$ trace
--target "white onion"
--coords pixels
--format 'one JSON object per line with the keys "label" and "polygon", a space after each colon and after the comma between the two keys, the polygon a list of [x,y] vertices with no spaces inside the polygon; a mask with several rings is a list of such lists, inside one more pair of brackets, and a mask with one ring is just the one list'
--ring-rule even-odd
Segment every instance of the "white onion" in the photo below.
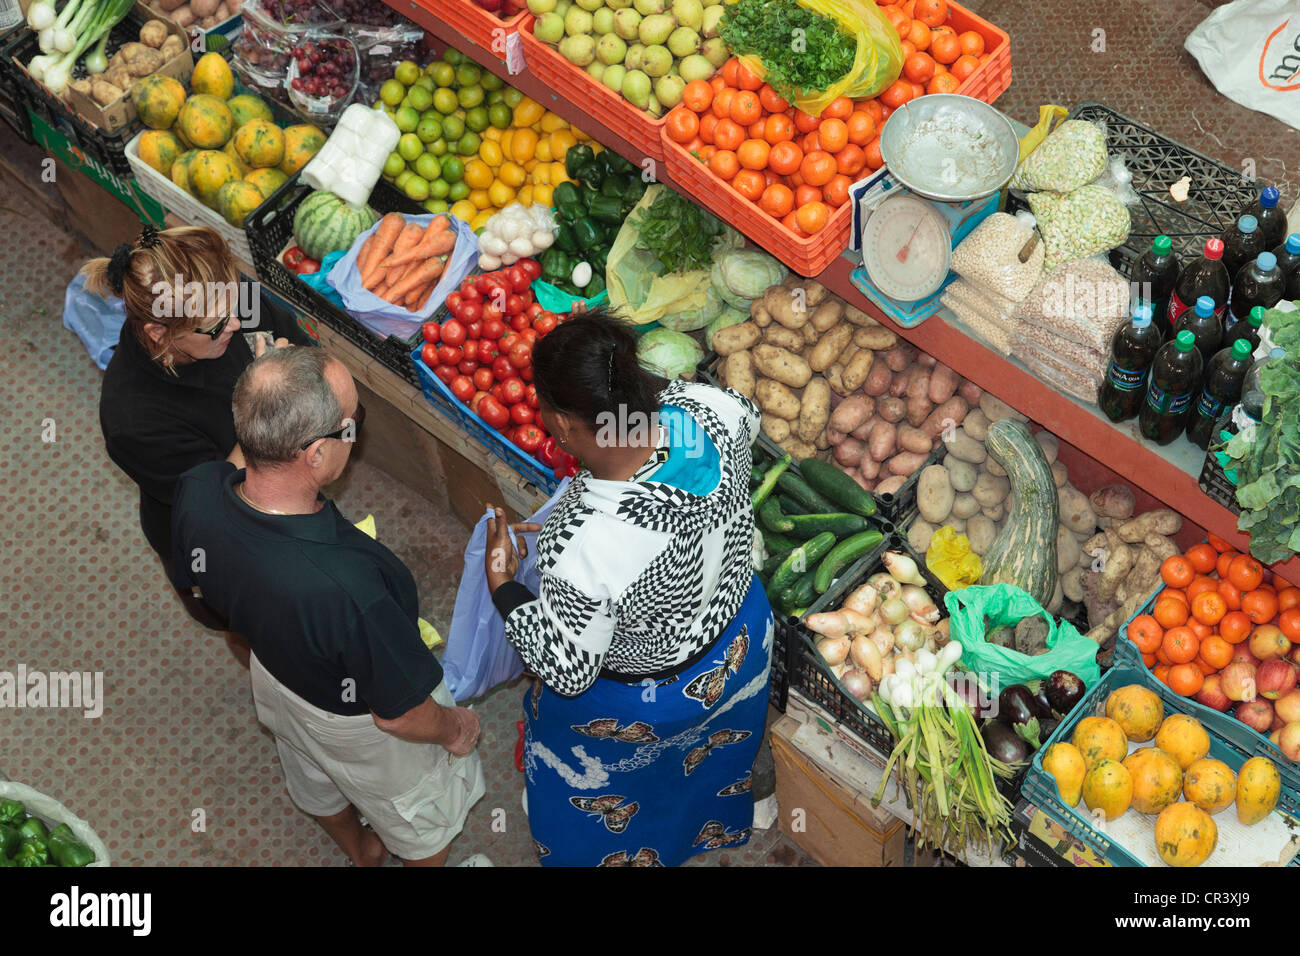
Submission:
{"label": "white onion", "polygon": [[914,585],[904,585],[901,590],[901,598],[908,608],[913,618],[923,624],[936,624],[940,617],[940,611],[925,590]]}
{"label": "white onion", "polygon": [[867,635],[858,635],[852,642],[850,652],[851,658],[856,667],[866,672],[875,680],[879,680],[883,675],[883,661],[881,653],[875,644]]}
{"label": "white onion", "polygon": [[870,696],[873,688],[873,682],[870,676],[862,670],[849,669],[839,678],[845,690],[858,700],[862,700]]}
{"label": "white onion", "polygon": [[889,574],[903,584],[922,585],[926,584],[924,577],[920,574],[915,560],[908,556],[898,552],[886,552],[882,559]]}
{"label": "white onion", "polygon": [[896,644],[900,649],[906,652],[916,652],[924,646],[924,629],[920,624],[912,620],[905,620],[894,629]]}
{"label": "white onion", "polygon": [[502,236],[485,232],[480,241],[480,251],[493,256],[500,257],[508,251],[508,242]]}
{"label": "white onion", "polygon": [[869,615],[878,608],[882,597],[869,582],[854,590],[845,601],[844,608],[853,610],[865,615]]}
{"label": "white onion", "polygon": [[520,257],[514,253],[509,251],[502,255],[501,258],[502,265],[508,266],[513,264],[518,261]]}
{"label": "white onion", "polygon": [[887,628],[877,627],[869,636],[870,640],[874,643],[881,654],[886,655],[893,650],[896,642],[893,632]]}
{"label": "white onion", "polygon": [[880,608],[880,615],[890,626],[896,626],[907,620],[910,615],[910,610],[901,598],[893,597],[884,601]]}
{"label": "white onion", "polygon": [[868,579],[868,584],[884,599],[899,596],[901,585],[887,573],[879,572]]}
{"label": "white onion", "polygon": [[847,637],[823,637],[816,642],[816,648],[818,652],[827,663],[833,666],[843,663],[848,656],[850,650],[851,642]]}
{"label": "white onion", "polygon": [[526,228],[516,220],[501,214],[490,225],[491,232],[502,241],[508,243],[522,233]]}

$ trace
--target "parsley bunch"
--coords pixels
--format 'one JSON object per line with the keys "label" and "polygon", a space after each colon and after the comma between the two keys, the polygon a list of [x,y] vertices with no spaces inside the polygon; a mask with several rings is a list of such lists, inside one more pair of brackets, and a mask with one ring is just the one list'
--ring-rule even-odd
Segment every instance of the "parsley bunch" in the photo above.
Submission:
{"label": "parsley bunch", "polygon": [[664,188],[651,204],[640,212],[632,225],[639,231],[637,245],[651,252],[673,273],[710,268],[714,242],[728,230],[723,223],[704,209],[669,188]]}
{"label": "parsley bunch", "polygon": [[739,0],[728,8],[720,27],[720,36],[734,53],[756,55],[761,59],[766,73],[765,79],[783,98],[792,99],[807,94],[823,92],[850,72],[854,63],[857,45],[855,38],[841,29],[833,19],[815,13],[799,5],[793,0]]}

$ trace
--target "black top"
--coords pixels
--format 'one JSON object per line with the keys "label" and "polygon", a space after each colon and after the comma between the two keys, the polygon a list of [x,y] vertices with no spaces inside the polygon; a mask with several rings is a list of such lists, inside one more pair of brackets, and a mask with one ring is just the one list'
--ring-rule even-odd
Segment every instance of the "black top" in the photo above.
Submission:
{"label": "black top", "polygon": [[418,626],[418,594],[411,572],[386,548],[349,523],[328,499],[314,515],[275,516],[252,509],[234,490],[245,474],[226,461],[201,464],[184,474],[176,485],[173,519],[173,580],[177,587],[200,586],[205,601],[229,619],[232,630],[247,637],[260,662],[280,682],[316,707],[342,716],[373,713],[386,720],[398,717],[428,698],[443,678],[442,666],[422,640]]}

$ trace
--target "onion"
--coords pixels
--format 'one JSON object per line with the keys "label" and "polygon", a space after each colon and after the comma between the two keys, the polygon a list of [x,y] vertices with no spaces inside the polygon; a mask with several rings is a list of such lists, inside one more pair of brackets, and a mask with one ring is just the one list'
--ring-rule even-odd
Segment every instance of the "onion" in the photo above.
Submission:
{"label": "onion", "polygon": [[1243,662],[1232,662],[1220,672],[1220,684],[1223,692],[1229,699],[1240,702],[1252,702],[1256,697],[1255,669],[1251,664]]}
{"label": "onion", "polygon": [[879,572],[868,579],[868,584],[884,599],[898,596],[902,586],[886,572]]}
{"label": "onion", "polygon": [[856,611],[864,615],[871,615],[879,607],[881,600],[881,594],[869,583],[863,585],[852,592],[844,603],[844,608]]}
{"label": "onion", "polygon": [[846,637],[823,637],[816,642],[816,648],[824,660],[832,666],[843,663],[850,651],[851,641]]}
{"label": "onion", "polygon": [[883,661],[881,653],[875,644],[865,635],[858,635],[852,642],[850,652],[851,659],[856,667],[866,672],[874,680],[880,680],[883,675]]}
{"label": "onion", "polygon": [[901,598],[908,608],[913,619],[923,624],[933,624],[937,623],[941,615],[939,610],[930,597],[923,589],[914,585],[904,585],[901,590]]}
{"label": "onion", "polygon": [[884,658],[882,668],[882,674],[887,677],[893,675],[895,672],[895,657],[891,655]]}
{"label": "onion", "polygon": [[883,602],[880,609],[881,616],[890,626],[896,626],[909,619],[910,611],[900,597],[892,597]]}
{"label": "onion", "polygon": [[894,636],[898,647],[905,652],[914,652],[920,650],[924,644],[924,631],[923,626],[912,620],[905,620],[894,629]]}
{"label": "onion", "polygon": [[923,649],[921,649],[916,652],[917,666],[919,671],[924,674],[928,674],[932,672],[937,668],[938,662],[937,656],[933,652]]}
{"label": "onion", "polygon": [[890,575],[902,584],[923,585],[927,583],[925,579],[919,572],[915,560],[908,556],[898,552],[886,552],[883,557],[883,562]]}
{"label": "onion", "polygon": [[839,678],[845,690],[857,700],[862,700],[870,696],[874,685],[871,677],[862,670],[849,669]]}
{"label": "onion", "polygon": [[870,633],[869,638],[876,646],[882,656],[891,652],[895,646],[895,639],[893,631],[882,627],[878,627]]}

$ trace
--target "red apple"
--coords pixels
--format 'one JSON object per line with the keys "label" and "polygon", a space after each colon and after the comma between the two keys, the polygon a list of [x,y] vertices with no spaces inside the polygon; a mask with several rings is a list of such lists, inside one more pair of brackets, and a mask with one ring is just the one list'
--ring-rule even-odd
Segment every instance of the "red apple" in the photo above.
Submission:
{"label": "red apple", "polygon": [[1300,721],[1300,688],[1296,688],[1273,703],[1275,710],[1286,723],[1296,722]]}
{"label": "red apple", "polygon": [[1297,685],[1296,671],[1288,661],[1278,659],[1265,660],[1257,669],[1256,674],[1257,692],[1270,700],[1276,700],[1290,693]]}
{"label": "red apple", "polygon": [[1224,694],[1233,701],[1244,702],[1253,701],[1257,695],[1257,690],[1255,668],[1252,664],[1240,661],[1234,661],[1220,672],[1220,685]]}
{"label": "red apple", "polygon": [[1260,733],[1265,734],[1269,733],[1272,727],[1274,711],[1272,705],[1261,699],[1242,703],[1237,707],[1236,716],[1238,720]]}
{"label": "red apple", "polygon": [[1289,658],[1299,669],[1300,667],[1300,644],[1295,644],[1292,648]]}
{"label": "red apple", "polygon": [[1232,663],[1241,662],[1249,663],[1252,667],[1258,666],[1260,662],[1259,658],[1252,652],[1248,643],[1244,642],[1239,644],[1235,645],[1232,659]]}
{"label": "red apple", "polygon": [[1278,738],[1277,742],[1284,755],[1290,760],[1295,761],[1300,760],[1300,722],[1292,722],[1283,727],[1278,733]]}
{"label": "red apple", "polygon": [[[1202,687],[1195,698],[1198,702],[1217,711],[1224,712],[1233,704],[1232,700],[1223,693],[1220,676],[1216,673],[1206,677]],[[1300,689],[1295,692],[1300,696]]]}
{"label": "red apple", "polygon": [[1256,626],[1249,639],[1249,645],[1253,654],[1262,661],[1285,658],[1291,649],[1291,643],[1285,636],[1278,626],[1270,624]]}

